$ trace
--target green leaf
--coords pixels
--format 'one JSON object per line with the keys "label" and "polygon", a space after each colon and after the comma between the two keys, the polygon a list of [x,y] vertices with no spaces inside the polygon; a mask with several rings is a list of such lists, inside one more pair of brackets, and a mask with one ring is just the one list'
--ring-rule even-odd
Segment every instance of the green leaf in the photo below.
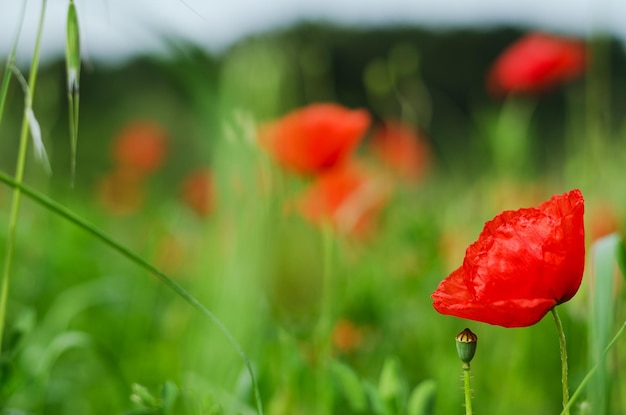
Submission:
{"label": "green leaf", "polygon": [[165,415],[173,414],[174,407],[178,398],[179,394],[179,390],[175,383],[171,381],[167,381],[167,382],[163,384],[161,394],[162,403],[163,407],[163,411]]}
{"label": "green leaf", "polygon": [[404,379],[401,374],[401,365],[398,359],[391,357],[386,359],[380,376],[378,389],[380,397],[390,410],[393,413],[400,413],[406,401],[407,387]]}
{"label": "green leaf", "polygon": [[[589,339],[590,361],[592,366],[599,362],[603,362],[603,353],[608,343],[615,326],[615,298],[614,291],[619,251],[623,249],[620,239],[617,234],[611,234],[596,241],[591,247],[592,277],[592,295],[590,303],[590,334]],[[596,413],[607,413],[608,397],[610,389],[611,377],[606,368],[606,364],[600,363],[596,374],[590,383],[590,401]]]}
{"label": "green leaf", "polygon": [[364,412],[367,408],[367,397],[362,382],[358,376],[349,366],[337,361],[333,361],[331,364],[331,371],[337,380],[341,389],[353,410],[357,412]]}
{"label": "green leaf", "polygon": [[433,380],[425,380],[419,384],[413,389],[408,402],[407,415],[432,415],[434,412],[434,408],[436,393],[436,382]]}

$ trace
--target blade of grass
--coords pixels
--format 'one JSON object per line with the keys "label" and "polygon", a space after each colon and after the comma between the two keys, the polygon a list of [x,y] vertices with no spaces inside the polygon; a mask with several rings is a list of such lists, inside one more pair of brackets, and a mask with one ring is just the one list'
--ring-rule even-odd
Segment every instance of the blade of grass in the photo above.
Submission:
{"label": "blade of grass", "polygon": [[0,87],[0,124],[1,126],[4,110],[4,108],[8,92],[9,83],[11,74],[11,68],[13,65],[20,35],[25,15],[26,5],[26,1],[23,1],[22,6],[21,16],[19,22],[18,28],[14,39],[9,57],[5,66],[5,70],[3,76],[2,83]]}
{"label": "blade of grass", "polygon": [[[9,221],[8,232],[2,280],[0,284],[0,351],[1,353],[6,319],[6,312],[10,282],[10,276],[15,247],[17,225],[19,213],[21,193],[19,187],[15,187],[13,191]],[[29,85],[24,114],[21,129],[17,162],[15,174],[15,182],[21,184],[23,179],[27,149],[28,145],[29,123],[28,111],[31,107],[34,94],[38,68],[40,47],[43,29],[47,1],[43,0],[42,5],[36,41],[29,78]]]}
{"label": "blade of grass", "polygon": [[0,171],[0,182],[19,190],[27,197],[57,215],[62,217],[90,234],[140,267],[148,271],[189,304],[210,320],[223,334],[242,359],[250,375],[253,387],[258,415],[263,415],[263,411],[259,388],[251,362],[239,344],[218,317],[209,310],[186,290],[154,266],[129,249],[116,242],[113,238],[97,227],[55,201],[20,183]]}
{"label": "blade of grass", "polygon": [[73,0],[70,0],[68,8],[66,37],[66,56],[67,90],[69,109],[69,120],[71,147],[71,181],[73,186],[75,181],[76,163],[78,132],[79,108],[79,91],[81,62],[80,51],[80,34],[77,13]]}
{"label": "blade of grass", "polygon": [[[602,352],[608,343],[615,319],[614,312],[614,290],[618,250],[620,246],[620,239],[615,233],[595,241],[592,247],[592,263],[593,279],[592,298],[590,303],[591,327],[589,339],[590,362],[601,362]],[[590,385],[590,399],[592,406],[597,413],[607,413],[610,379],[610,375],[607,371],[606,364],[599,364],[596,375]]]}

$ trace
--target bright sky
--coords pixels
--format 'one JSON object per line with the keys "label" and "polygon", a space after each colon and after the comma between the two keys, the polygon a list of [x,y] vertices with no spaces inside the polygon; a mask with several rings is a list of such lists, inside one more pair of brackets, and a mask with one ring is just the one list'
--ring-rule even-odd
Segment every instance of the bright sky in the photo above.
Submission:
{"label": "bright sky", "polygon": [[[475,27],[490,27],[504,24],[569,33],[583,36],[598,28],[609,31],[626,40],[626,0],[528,0],[511,2],[503,0],[75,0],[82,33],[82,52],[94,60],[121,60],[138,53],[162,51],[166,49],[163,39],[168,36],[190,40],[211,50],[220,50],[245,35],[280,26],[285,26],[300,20],[323,20],[342,24],[359,25],[413,24],[436,28]],[[0,0],[0,43],[0,61],[4,60],[9,51],[19,24],[23,2],[26,2],[26,17],[20,39],[18,61],[29,61],[32,54],[42,0]],[[64,52],[66,14],[69,0],[48,0],[42,47],[43,59],[59,56]]]}

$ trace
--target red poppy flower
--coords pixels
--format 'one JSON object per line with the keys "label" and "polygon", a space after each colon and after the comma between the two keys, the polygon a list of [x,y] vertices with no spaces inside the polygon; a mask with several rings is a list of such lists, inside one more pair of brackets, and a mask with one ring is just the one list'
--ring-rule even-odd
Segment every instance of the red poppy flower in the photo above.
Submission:
{"label": "red poppy flower", "polygon": [[463,265],[442,281],[431,297],[434,301],[433,307],[440,313],[506,327],[522,327],[536,324],[553,307],[569,300],[575,295],[581,283],[584,266],[584,228],[583,223],[584,201],[580,190],[573,190],[568,193],[555,196],[537,207],[503,212],[486,224],[477,241],[467,248]]}
{"label": "red poppy flower", "polygon": [[487,78],[488,88],[493,95],[500,96],[511,93],[536,94],[573,79],[584,73],[586,64],[586,49],[584,43],[580,41],[541,33],[531,33],[514,43],[502,53],[492,66]]}
{"label": "red poppy flower", "polygon": [[336,104],[329,103],[311,104],[286,115],[277,121],[262,126],[259,132],[260,143],[268,150],[273,157],[285,167],[299,173],[310,174],[325,171],[343,162],[356,146],[366,131],[370,123],[370,115],[364,110],[351,110]]}
{"label": "red poppy flower", "polygon": [[165,159],[166,149],[166,133],[164,129],[155,123],[148,121],[134,121],[123,128],[113,142],[113,158],[117,165],[126,169],[131,169],[141,174],[148,174],[157,170],[162,166]]}
{"label": "red poppy flower", "polygon": [[315,223],[330,223],[337,229],[348,234],[359,235],[367,234],[373,226],[376,213],[381,209],[387,199],[389,190],[386,182],[381,178],[369,173],[359,166],[351,164],[331,171],[319,177],[301,198],[298,206],[305,217]]}
{"label": "red poppy flower", "polygon": [[182,187],[182,198],[191,209],[200,217],[206,217],[211,211],[213,207],[213,197],[212,178],[208,169],[202,169],[193,172],[185,178]]}
{"label": "red poppy flower", "polygon": [[430,165],[431,154],[430,149],[424,138],[416,129],[409,125],[398,121],[388,121],[377,127],[371,140],[370,147],[375,155],[400,177],[406,180],[415,181],[419,182],[424,176]]}

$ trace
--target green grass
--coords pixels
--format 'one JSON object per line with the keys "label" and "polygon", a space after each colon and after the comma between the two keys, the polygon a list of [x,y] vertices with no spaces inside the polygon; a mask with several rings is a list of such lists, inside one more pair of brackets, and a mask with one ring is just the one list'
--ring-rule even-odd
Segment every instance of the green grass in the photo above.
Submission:
{"label": "green grass", "polygon": [[[253,141],[256,124],[308,102],[310,96],[350,97],[324,65],[324,44],[312,44],[300,50],[295,40],[269,36],[243,42],[220,58],[211,58],[191,47],[179,46],[172,58],[144,59],[126,67],[81,74],[80,127],[76,136],[78,101],[61,106],[67,92],[60,65],[45,67],[28,82],[39,87],[32,101],[55,174],[49,177],[33,157],[23,158],[25,188],[13,173],[17,164],[23,105],[19,83],[5,81],[0,103],[5,108],[0,131],[0,249],[4,254],[14,243],[0,371],[0,414],[253,414],[261,412],[278,415],[370,414],[399,415],[463,413],[462,366],[456,355],[454,336],[467,326],[481,339],[472,366],[473,411],[479,414],[525,413],[554,415],[561,412],[561,369],[558,337],[550,317],[529,328],[507,329],[436,314],[429,297],[439,282],[461,263],[466,246],[475,240],[484,222],[503,210],[526,207],[577,186],[586,195],[587,267],[581,290],[558,310],[567,339],[572,414],[622,413],[626,388],[619,375],[624,368],[620,337],[614,338],[624,320],[622,280],[616,263],[623,248],[619,225],[608,239],[592,240],[593,230],[607,215],[594,216],[597,208],[608,202],[621,222],[626,208],[622,179],[625,124],[606,129],[582,103],[593,104],[600,70],[596,68],[589,89],[567,85],[569,104],[552,110],[550,133],[560,130],[565,146],[545,168],[536,160],[553,150],[538,122],[544,123],[542,102],[477,102],[465,121],[469,152],[456,155],[455,136],[434,136],[437,158],[429,175],[418,187],[398,182],[382,212],[376,232],[365,240],[324,232],[285,207],[308,183],[279,169]],[[110,211],[101,202],[101,179],[114,168],[109,146],[122,125],[134,119],[155,120],[168,131],[167,163],[143,181],[144,200],[139,209],[124,216]],[[392,88],[367,92],[367,104],[378,117],[396,116],[429,124],[420,107],[441,116],[416,64],[408,71],[395,73]],[[207,218],[198,217],[181,199],[181,184],[188,171],[209,165],[215,182],[215,207]],[[344,351],[331,343],[329,328],[341,318],[352,322],[361,336],[355,347]],[[11,191],[25,196],[11,217]],[[374,83],[364,66],[353,77]]]}

